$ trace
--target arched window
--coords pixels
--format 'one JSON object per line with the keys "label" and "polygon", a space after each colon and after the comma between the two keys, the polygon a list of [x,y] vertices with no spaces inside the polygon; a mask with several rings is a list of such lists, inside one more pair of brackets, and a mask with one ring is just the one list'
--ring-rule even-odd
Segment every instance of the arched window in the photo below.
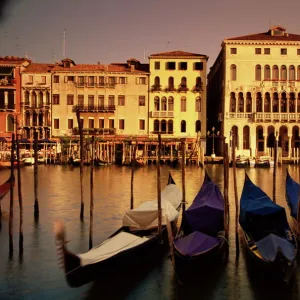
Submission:
{"label": "arched window", "polygon": [[295,68],[292,64],[289,68],[289,80],[294,81],[296,77],[295,74]]}
{"label": "arched window", "polygon": [[285,92],[281,93],[280,106],[281,104],[281,112],[287,112],[287,97]]}
{"label": "arched window", "polygon": [[279,112],[278,104],[279,100],[278,93],[274,93],[273,96],[272,103],[273,101],[273,112]]}
{"label": "arched window", "polygon": [[248,150],[246,149],[250,149],[250,130],[249,126],[244,126],[243,131],[243,149]]}
{"label": "arched window", "polygon": [[281,68],[281,72],[280,76],[281,80],[287,80],[287,69],[285,65],[282,65]]}
{"label": "arched window", "polygon": [[186,122],[187,121],[183,120],[181,122],[181,132],[186,132]]}
{"label": "arched window", "polygon": [[50,105],[50,94],[47,90],[46,95],[46,104],[49,105]]}
{"label": "arched window", "polygon": [[167,131],[167,124],[166,120],[162,120],[161,123],[161,133],[164,133],[164,135]]}
{"label": "arched window", "polygon": [[10,132],[14,132],[14,116],[12,115],[8,115],[7,118],[7,131]]}
{"label": "arched window", "polygon": [[290,93],[289,98],[289,112],[295,112],[296,102],[295,95],[294,93]]}
{"label": "arched window", "polygon": [[25,105],[30,105],[29,94],[29,92],[27,91],[25,91]]}
{"label": "arched window", "polygon": [[271,76],[270,67],[269,65],[265,65],[264,70],[264,80],[271,80]]}
{"label": "arched window", "polygon": [[160,79],[157,75],[154,80],[154,85],[158,87],[159,85],[160,87]]}
{"label": "arched window", "polygon": [[264,112],[270,112],[270,106],[271,102],[270,104],[271,100],[270,97],[270,93],[266,92],[265,94],[264,105]]}
{"label": "arched window", "polygon": [[182,77],[181,80],[181,84],[179,85],[183,88],[186,88],[187,86],[187,81],[186,77]]}
{"label": "arched window", "polygon": [[255,70],[255,80],[257,81],[261,81],[261,66],[260,65],[256,65]]}
{"label": "arched window", "polygon": [[246,112],[252,112],[252,97],[250,92],[247,92],[246,97]]}
{"label": "arched window", "polygon": [[182,96],[184,97],[181,97],[181,112],[186,112],[186,97]]}
{"label": "arched window", "polygon": [[244,99],[243,94],[241,91],[238,95],[238,103],[239,109],[238,107],[239,111],[238,109],[239,112],[244,112]]}
{"label": "arched window", "polygon": [[259,91],[256,95],[256,112],[262,112],[262,97],[260,92]]}
{"label": "arched window", "polygon": [[39,94],[39,107],[43,107],[43,92],[40,91]]}
{"label": "arched window", "polygon": [[158,133],[160,130],[160,124],[159,120],[154,120],[154,124],[153,127],[154,133]]}
{"label": "arched window", "polygon": [[272,79],[275,80],[279,80],[279,70],[277,65],[274,65],[272,69]]}
{"label": "arched window", "polygon": [[197,77],[196,80],[196,86],[195,84],[196,91],[199,91],[202,87],[201,77]]}
{"label": "arched window", "polygon": [[167,124],[167,128],[168,126],[167,131],[168,129],[167,133],[169,134],[173,134],[173,120],[169,120]]}
{"label": "arched window", "polygon": [[169,90],[175,89],[174,88],[174,78],[173,77],[169,77],[168,82],[168,86]]}
{"label": "arched window", "polygon": [[297,80],[300,80],[300,65],[298,65],[297,68]]}
{"label": "arched window", "polygon": [[230,77],[231,81],[236,81],[237,79],[237,71],[236,64],[235,66],[234,64],[230,66]]}
{"label": "arched window", "polygon": [[32,100],[31,107],[36,108],[36,94],[34,91],[32,94]]}
{"label": "arched window", "polygon": [[160,100],[158,96],[157,95],[154,99],[154,109],[155,111],[159,111],[160,109],[160,102],[159,104]]}
{"label": "arched window", "polygon": [[197,112],[201,112],[201,99],[198,95],[198,97],[196,97],[195,104],[195,111]]}
{"label": "arched window", "polygon": [[168,99],[168,111],[174,111],[174,99],[171,95]]}
{"label": "arched window", "polygon": [[234,92],[231,92],[230,97],[230,112],[236,112],[236,97]]}
{"label": "arched window", "polygon": [[197,132],[201,132],[201,121],[199,120],[197,120],[195,124],[195,131]]}
{"label": "arched window", "polygon": [[162,97],[161,100],[161,109],[162,111],[166,111],[167,109],[167,101],[166,97]]}

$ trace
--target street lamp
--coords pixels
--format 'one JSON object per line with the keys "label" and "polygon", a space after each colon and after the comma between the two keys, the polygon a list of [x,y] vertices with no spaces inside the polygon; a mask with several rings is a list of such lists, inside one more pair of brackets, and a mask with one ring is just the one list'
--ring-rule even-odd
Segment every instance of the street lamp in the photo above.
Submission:
{"label": "street lamp", "polygon": [[[214,145],[214,143],[215,133],[218,137],[220,133],[218,130],[216,134],[215,132],[215,127],[212,127],[212,134],[211,132],[212,138],[212,152],[211,157],[214,158],[215,158]],[[210,131],[209,132],[208,130],[207,135],[210,136]]]}

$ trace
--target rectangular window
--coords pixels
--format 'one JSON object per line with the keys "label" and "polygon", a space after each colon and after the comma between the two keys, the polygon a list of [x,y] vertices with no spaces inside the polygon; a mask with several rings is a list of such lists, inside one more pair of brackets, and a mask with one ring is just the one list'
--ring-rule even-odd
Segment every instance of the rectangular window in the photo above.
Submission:
{"label": "rectangular window", "polygon": [[98,106],[103,107],[104,107],[104,95],[99,95],[98,98]]}
{"label": "rectangular window", "polygon": [[78,104],[79,106],[83,106],[84,104],[84,95],[78,95]]}
{"label": "rectangular window", "polygon": [[92,87],[95,86],[95,77],[93,76],[89,76],[88,79],[88,86]]}
{"label": "rectangular window", "polygon": [[127,82],[127,77],[119,77],[119,84],[126,84]]}
{"label": "rectangular window", "polygon": [[176,63],[174,62],[167,62],[166,65],[166,70],[176,70]]}
{"label": "rectangular window", "polygon": [[105,85],[105,77],[103,76],[99,76],[99,87],[104,87]]}
{"label": "rectangular window", "polygon": [[147,84],[146,77],[138,77],[137,80],[137,84],[144,85],[146,85]]}
{"label": "rectangular window", "polygon": [[109,119],[109,128],[112,129],[114,128],[114,119]]}
{"label": "rectangular window", "polygon": [[203,70],[203,62],[197,62],[195,63],[194,64],[194,70]]}
{"label": "rectangular window", "polygon": [[139,106],[145,106],[146,98],[145,96],[139,96]]}
{"label": "rectangular window", "polygon": [[88,120],[89,124],[88,122],[89,126],[88,124],[89,128],[93,129],[94,127],[94,119],[90,119]]}
{"label": "rectangular window", "polygon": [[41,76],[41,84],[46,84],[46,76]]}
{"label": "rectangular window", "polygon": [[99,119],[99,128],[102,129],[104,128],[104,119]]}
{"label": "rectangular window", "polygon": [[52,100],[53,105],[59,105],[60,103],[60,95],[58,94],[53,94],[53,102]]}
{"label": "rectangular window", "polygon": [[118,98],[118,105],[121,106],[125,106],[125,96],[123,95],[119,95]]}
{"label": "rectangular window", "polygon": [[237,54],[237,48],[230,48],[230,54]]}
{"label": "rectangular window", "polygon": [[120,130],[124,130],[125,128],[125,120],[123,119],[119,119],[119,128]]}
{"label": "rectangular window", "polygon": [[33,75],[28,75],[28,83],[31,84],[33,83]]}
{"label": "rectangular window", "polygon": [[59,119],[54,119],[54,129],[59,129]]}
{"label": "rectangular window", "polygon": [[113,86],[115,85],[116,81],[116,77],[108,77],[108,85]]}
{"label": "rectangular window", "polygon": [[255,54],[261,54],[261,48],[255,48]]}
{"label": "rectangular window", "polygon": [[140,119],[139,122],[139,130],[145,130],[145,120]]}
{"label": "rectangular window", "polygon": [[67,81],[70,82],[74,82],[74,76],[67,76]]}
{"label": "rectangular window", "polygon": [[67,95],[67,105],[74,105],[74,95]]}
{"label": "rectangular window", "polygon": [[281,48],[281,55],[287,55],[287,48]]}
{"label": "rectangular window", "polygon": [[94,95],[88,95],[88,108],[90,109],[94,109]]}
{"label": "rectangular window", "polygon": [[155,61],[154,66],[155,70],[160,70],[160,62],[159,61]]}
{"label": "rectangular window", "polygon": [[77,85],[80,87],[83,87],[84,85],[84,76],[78,76],[78,81]]}
{"label": "rectangular window", "polygon": [[58,75],[54,75],[53,81],[55,82],[53,83],[59,83],[59,76]]}
{"label": "rectangular window", "polygon": [[297,55],[300,55],[300,49],[297,49]]}
{"label": "rectangular window", "polygon": [[187,62],[179,62],[179,70],[187,70]]}
{"label": "rectangular window", "polygon": [[114,106],[115,104],[115,96],[113,95],[109,95],[108,100],[108,105],[110,106]]}
{"label": "rectangular window", "polygon": [[266,55],[270,55],[270,48],[264,48],[264,54]]}
{"label": "rectangular window", "polygon": [[73,129],[73,119],[68,119],[68,129]]}

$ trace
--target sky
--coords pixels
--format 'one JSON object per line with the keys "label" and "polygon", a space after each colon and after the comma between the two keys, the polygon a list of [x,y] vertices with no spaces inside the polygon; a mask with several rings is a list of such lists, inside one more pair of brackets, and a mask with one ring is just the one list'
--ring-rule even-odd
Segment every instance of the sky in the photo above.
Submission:
{"label": "sky", "polygon": [[210,0],[206,1],[200,0],[44,0],[0,0],[0,56],[11,55],[23,57],[27,54],[34,62],[51,63],[66,57],[73,59],[77,63],[88,63],[95,64],[99,62],[105,64],[116,62],[125,62],[130,58],[135,58],[143,62],[148,62],[148,55],[156,53],[177,50],[195,53],[200,53],[209,56],[208,67],[212,66],[220,50],[222,41],[226,38],[268,31],[270,27],[278,24],[284,26],[289,33],[300,34],[300,20],[298,16],[300,9],[300,0],[294,0]]}

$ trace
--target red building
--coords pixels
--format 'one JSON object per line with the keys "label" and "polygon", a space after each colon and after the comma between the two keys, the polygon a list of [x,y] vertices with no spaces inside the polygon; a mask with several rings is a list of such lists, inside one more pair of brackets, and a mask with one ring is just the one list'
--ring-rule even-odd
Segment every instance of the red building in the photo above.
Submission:
{"label": "red building", "polygon": [[[21,58],[13,56],[6,56],[4,57],[0,57],[0,138],[8,140],[11,140],[11,136],[18,128],[19,118],[21,118],[20,112],[21,110],[21,76],[20,72],[27,66],[32,62],[26,58]],[[17,120],[17,126],[15,121],[15,117]]]}

